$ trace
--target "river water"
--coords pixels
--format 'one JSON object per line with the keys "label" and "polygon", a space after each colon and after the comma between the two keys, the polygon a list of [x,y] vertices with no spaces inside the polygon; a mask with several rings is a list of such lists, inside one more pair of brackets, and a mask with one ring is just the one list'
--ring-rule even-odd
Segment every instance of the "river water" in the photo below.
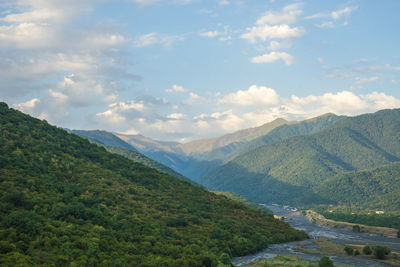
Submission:
{"label": "river water", "polygon": [[[267,248],[255,254],[241,257],[233,258],[232,263],[238,266],[245,265],[257,259],[269,259],[279,255],[299,256],[308,261],[314,262],[318,262],[323,255],[314,253],[308,253],[295,249],[299,246],[316,251],[320,250],[314,240],[320,238],[329,238],[330,241],[339,244],[358,244],[362,245],[369,244],[373,246],[377,245],[381,245],[390,247],[392,251],[400,252],[400,238],[391,238],[365,233],[357,233],[340,229],[317,225],[311,222],[301,215],[296,215],[294,210],[290,207],[272,206],[266,206],[273,211],[275,215],[281,216],[285,216],[285,221],[295,228],[307,232],[312,238],[308,240],[296,242],[290,242],[281,244],[271,245]],[[348,256],[344,254],[329,255],[335,264],[353,266],[389,266],[376,260],[359,256],[355,257]]]}

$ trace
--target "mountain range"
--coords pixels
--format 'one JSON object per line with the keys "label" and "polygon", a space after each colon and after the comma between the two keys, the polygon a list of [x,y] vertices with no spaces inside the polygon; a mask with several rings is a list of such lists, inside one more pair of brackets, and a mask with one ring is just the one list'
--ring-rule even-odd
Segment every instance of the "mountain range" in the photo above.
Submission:
{"label": "mountain range", "polygon": [[[259,203],[277,203],[298,205],[344,203],[338,201],[338,195],[328,191],[331,185],[337,185],[334,181],[340,177],[377,168],[390,169],[396,166],[389,163],[400,161],[400,109],[384,110],[371,114],[366,114],[354,117],[339,116],[329,113],[304,121],[294,122],[278,119],[255,128],[246,129],[216,138],[198,140],[184,144],[157,141],[138,135],[125,135],[117,134],[115,135],[147,156],[168,166],[210,189],[237,193]],[[363,188],[370,193],[365,199],[365,206],[397,210],[397,202],[390,201],[394,193],[387,194],[376,189],[373,183],[366,183]],[[379,200],[373,205],[366,200],[375,198],[379,194]],[[385,178],[375,175],[376,183],[383,182]],[[355,203],[347,201],[349,206]]]}
{"label": "mountain range", "polygon": [[235,192],[257,202],[304,203],[329,203],[332,199],[323,194],[319,196],[313,188],[322,184],[332,177],[347,172],[374,168],[400,160],[400,109],[384,110],[371,114],[366,114],[354,117],[343,118],[337,121],[331,126],[319,132],[314,134],[291,137],[277,142],[266,144],[239,156],[200,179],[201,184],[216,190],[223,190]]}

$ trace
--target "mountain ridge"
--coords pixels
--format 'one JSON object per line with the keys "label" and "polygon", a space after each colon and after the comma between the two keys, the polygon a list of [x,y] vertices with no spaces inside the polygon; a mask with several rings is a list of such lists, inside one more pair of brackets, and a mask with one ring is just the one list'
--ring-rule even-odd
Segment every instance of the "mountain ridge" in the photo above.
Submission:
{"label": "mountain ridge", "polygon": [[[215,190],[225,190],[243,194],[249,199],[255,201],[271,201],[272,196],[259,197],[262,192],[267,196],[269,191],[279,200],[289,204],[292,200],[288,197],[283,199],[277,192],[267,186],[274,182],[285,183],[302,188],[299,192],[303,193],[307,192],[311,193],[310,189],[328,178],[344,172],[377,167],[395,161],[399,161],[400,155],[400,109],[378,111],[372,114],[366,114],[354,117],[348,117],[337,121],[330,127],[316,134],[293,137],[277,142],[264,145],[239,156],[200,179],[200,183]],[[238,183],[240,179],[248,181],[249,186],[242,182]],[[257,186],[258,195],[251,193]],[[285,196],[290,196],[290,190],[297,191],[286,187],[290,189]],[[369,127],[369,125],[379,125],[380,127]],[[291,198],[300,197],[298,193]],[[259,191],[262,187],[265,191]]]}

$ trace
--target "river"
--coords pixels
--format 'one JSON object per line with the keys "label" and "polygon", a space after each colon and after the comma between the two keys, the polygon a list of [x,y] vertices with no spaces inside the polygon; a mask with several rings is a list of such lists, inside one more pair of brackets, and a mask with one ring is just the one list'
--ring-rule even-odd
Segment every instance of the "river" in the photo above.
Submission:
{"label": "river", "polygon": [[[308,261],[314,262],[318,262],[323,255],[314,253],[307,253],[297,249],[298,246],[315,251],[319,250],[317,245],[314,239],[321,238],[329,238],[333,243],[340,244],[360,244],[362,245],[369,244],[373,246],[377,245],[381,245],[390,247],[392,251],[400,252],[400,238],[391,238],[365,233],[358,233],[330,227],[317,225],[311,222],[301,215],[296,215],[294,210],[290,207],[272,206],[267,206],[276,215],[286,217],[285,221],[295,228],[307,232],[312,238],[308,240],[271,245],[267,248],[255,254],[241,257],[233,258],[232,263],[239,266],[245,265],[257,259],[269,259],[279,255],[299,256]],[[389,266],[376,260],[359,256],[349,256],[342,254],[329,255],[336,265],[359,266]]]}

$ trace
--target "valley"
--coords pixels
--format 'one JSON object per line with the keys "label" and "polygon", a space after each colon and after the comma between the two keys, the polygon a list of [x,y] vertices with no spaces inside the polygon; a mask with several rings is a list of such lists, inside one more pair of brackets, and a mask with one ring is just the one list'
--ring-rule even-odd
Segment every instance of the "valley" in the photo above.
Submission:
{"label": "valley", "polygon": [[[288,207],[274,205],[269,207],[276,215],[284,217],[286,222],[288,222],[292,227],[306,231],[313,238],[308,240],[275,245],[273,245],[266,249],[253,255],[234,258],[232,262],[238,266],[259,266],[256,264],[249,264],[259,259],[271,259],[279,255],[285,255],[299,257],[306,261],[317,263],[323,255],[329,255],[336,265],[345,266],[389,266],[388,262],[378,260],[372,257],[368,257],[364,255],[356,256],[349,256],[344,253],[344,245],[350,245],[356,248],[361,249],[364,245],[368,244],[372,246],[388,246],[394,252],[400,253],[400,238],[391,238],[365,233],[357,233],[338,228],[323,226],[313,223],[305,217]],[[400,256],[397,262],[391,262],[392,266],[396,266],[400,265]]]}

